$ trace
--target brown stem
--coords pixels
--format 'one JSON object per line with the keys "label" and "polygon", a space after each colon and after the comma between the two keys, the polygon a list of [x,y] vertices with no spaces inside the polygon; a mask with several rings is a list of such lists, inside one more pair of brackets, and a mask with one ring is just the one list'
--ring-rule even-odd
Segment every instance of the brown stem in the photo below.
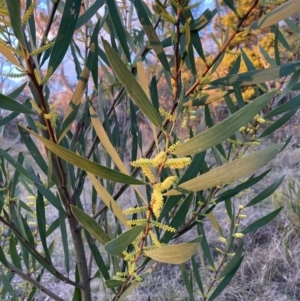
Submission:
{"label": "brown stem", "polygon": [[[56,11],[60,2],[60,0],[56,0],[54,4],[54,0],[53,2],[53,6],[50,14],[49,17],[44,33],[42,37],[41,42],[39,46],[39,48],[43,47],[46,43],[47,38],[51,28],[54,18]],[[42,54],[39,54],[37,57],[37,58],[38,63]]]}
{"label": "brown stem", "polygon": [[[79,273],[81,283],[83,288],[81,289],[82,295],[82,301],[91,301],[91,292],[89,276],[85,253],[84,245],[80,229],[81,229],[79,224],[69,207],[71,200],[67,186],[67,180],[65,172],[63,168],[62,162],[59,156],[51,155],[54,173],[58,181],[58,191],[61,200],[68,215],[68,219],[75,251],[76,257]],[[48,111],[46,103],[43,92],[43,86],[38,83],[35,77],[34,72],[35,65],[26,52],[24,48],[23,50],[25,54],[25,60],[27,67],[28,76],[29,76],[36,90],[39,97],[37,101],[38,105],[40,105],[42,112],[41,116],[39,118],[42,124],[46,125],[47,131],[42,130],[42,135],[47,139],[51,139],[53,143],[57,143],[56,137],[50,120],[42,117],[44,114],[48,114]]]}
{"label": "brown stem", "polygon": [[[224,52],[234,38],[239,32],[244,22],[248,17],[252,11],[259,2],[258,0],[255,0],[243,17],[239,19],[238,25],[237,26],[237,30],[236,30],[232,33],[228,39],[221,48],[216,56],[210,65],[206,67],[206,69],[202,75],[202,77],[205,77],[210,70]],[[186,93],[185,97],[187,97],[194,92],[194,91],[201,83],[201,79],[198,79],[188,90]]]}
{"label": "brown stem", "polygon": [[17,268],[13,265],[9,263],[8,262],[8,267],[10,270],[12,272],[16,274],[26,281],[30,283],[42,292],[50,297],[51,297],[51,299],[58,301],[63,301],[65,300],[61,298],[48,289],[39,282],[34,279]]}

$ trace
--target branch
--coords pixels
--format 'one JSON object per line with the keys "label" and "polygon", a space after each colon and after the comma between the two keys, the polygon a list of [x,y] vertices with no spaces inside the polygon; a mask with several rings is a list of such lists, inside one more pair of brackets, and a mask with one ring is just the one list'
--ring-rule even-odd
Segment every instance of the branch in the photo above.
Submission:
{"label": "branch", "polygon": [[41,284],[27,274],[26,274],[17,268],[13,265],[8,262],[8,267],[10,270],[12,272],[16,274],[22,278],[23,279],[30,283],[42,292],[44,293],[56,301],[64,301],[64,299],[63,299],[58,296]]}
{"label": "branch", "polygon": [[[46,27],[40,43],[39,48],[43,47],[45,44],[53,22],[56,11],[60,2],[60,0],[55,0],[57,1],[52,1],[53,3],[52,11],[51,11]],[[39,62],[41,55],[40,53],[37,57],[37,61]]]}

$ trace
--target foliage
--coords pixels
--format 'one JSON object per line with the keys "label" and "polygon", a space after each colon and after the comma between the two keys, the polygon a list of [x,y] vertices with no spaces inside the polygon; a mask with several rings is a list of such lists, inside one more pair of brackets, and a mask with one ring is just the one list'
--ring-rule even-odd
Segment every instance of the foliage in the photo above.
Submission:
{"label": "foliage", "polygon": [[[241,221],[247,218],[247,208],[261,202],[278,188],[284,178],[277,180],[247,203],[236,200],[249,188],[258,184],[269,173],[253,174],[285,148],[285,143],[261,148],[261,139],[278,129],[295,114],[299,106],[296,97],[274,109],[287,94],[298,89],[299,62],[281,60],[279,44],[290,46],[277,25],[284,19],[294,35],[299,35],[300,27],[288,17],[299,7],[299,1],[242,1],[224,0],[224,4],[231,13],[225,17],[220,2],[215,10],[206,9],[200,16],[195,9],[200,5],[181,0],[155,1],[149,8],[143,0],[123,1],[123,7],[115,0],[56,1],[52,3],[32,0],[1,0],[0,16],[1,42],[0,52],[12,68],[12,77],[24,76],[28,81],[9,95],[1,95],[0,108],[12,112],[0,121],[3,126],[23,113],[28,126],[19,123],[18,130],[36,165],[31,165],[27,154],[21,152],[14,159],[8,150],[0,149],[0,221],[2,234],[0,249],[1,274],[1,298],[33,300],[38,289],[54,300],[67,300],[43,282],[44,273],[50,273],[59,281],[74,288],[73,300],[92,301],[91,282],[97,282],[100,291],[102,280],[111,293],[113,300],[125,300],[152,272],[157,262],[181,265],[183,280],[191,301],[196,293],[204,300],[214,301],[231,281],[243,261],[243,236],[264,226],[280,213],[281,207],[246,226]],[[51,101],[55,95],[51,82],[71,55],[78,83],[62,117]],[[218,30],[224,37],[211,36],[217,47],[215,55],[206,54],[199,34],[215,20],[220,20]],[[254,35],[263,35],[270,25],[275,37],[266,34],[264,58],[268,58],[269,66],[260,64],[262,57],[251,53]],[[212,116],[212,107],[223,102],[230,112],[227,118],[215,125]],[[221,246],[212,251],[205,234],[208,224],[216,230]],[[64,262],[64,272],[55,262],[53,253],[56,240],[60,236]],[[228,226],[221,225],[214,214],[216,206],[223,206],[228,217]],[[162,101],[160,82],[167,84],[171,105]],[[26,189],[34,202],[26,202],[23,195],[17,194],[19,185]],[[176,239],[195,232],[195,237],[184,243],[176,243]],[[26,283],[19,290],[12,281],[16,274]],[[152,130],[151,139],[140,129],[145,121]],[[229,55],[234,58],[224,73],[223,62]],[[27,100],[20,104],[17,98],[26,88]],[[46,147],[45,157],[35,143],[36,139]],[[46,22],[42,34],[35,34],[40,22]],[[90,184],[94,185],[86,203],[84,195]],[[190,259],[191,269],[189,275],[183,264]],[[273,86],[270,82],[283,78],[282,85]],[[242,93],[250,85],[251,98]],[[75,264],[70,260],[72,248],[75,253]],[[273,118],[282,114],[274,123]]]}

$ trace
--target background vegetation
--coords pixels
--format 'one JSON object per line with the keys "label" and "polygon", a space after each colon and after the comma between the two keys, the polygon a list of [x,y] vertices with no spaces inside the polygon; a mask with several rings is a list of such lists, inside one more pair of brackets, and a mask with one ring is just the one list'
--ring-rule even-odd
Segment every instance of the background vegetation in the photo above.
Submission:
{"label": "background vegetation", "polygon": [[[56,1],[11,0],[0,2],[0,43],[2,78],[0,133],[14,133],[11,127],[18,120],[17,129],[25,148],[16,154],[13,148],[0,148],[0,224],[1,228],[0,257],[1,299],[6,300],[45,300],[45,295],[54,300],[115,300],[136,299],[163,300],[299,300],[300,289],[297,285],[297,260],[293,255],[298,237],[299,222],[298,183],[290,178],[285,192],[276,191],[285,178],[282,172],[268,177],[270,169],[259,170],[277,156],[284,163],[284,151],[293,137],[274,136],[275,132],[293,119],[299,107],[299,20],[300,2],[296,0],[216,1],[214,9],[202,9],[201,4],[183,0],[157,1],[74,0]],[[272,234],[266,235],[261,230],[284,210],[286,220],[272,223]],[[179,267],[181,278],[171,282],[172,273],[177,273]],[[265,257],[272,249],[281,255]],[[269,238],[267,247],[255,250]],[[264,203],[274,192],[273,203]],[[170,269],[166,265],[179,265]],[[159,276],[161,269],[167,272]]]}

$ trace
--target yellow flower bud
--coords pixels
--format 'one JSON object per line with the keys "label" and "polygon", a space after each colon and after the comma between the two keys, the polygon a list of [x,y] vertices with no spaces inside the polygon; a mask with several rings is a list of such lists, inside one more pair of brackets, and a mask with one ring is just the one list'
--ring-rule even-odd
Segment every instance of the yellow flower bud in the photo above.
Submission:
{"label": "yellow flower bud", "polygon": [[237,233],[233,234],[233,237],[238,238],[243,238],[244,236],[244,234],[242,233]]}

